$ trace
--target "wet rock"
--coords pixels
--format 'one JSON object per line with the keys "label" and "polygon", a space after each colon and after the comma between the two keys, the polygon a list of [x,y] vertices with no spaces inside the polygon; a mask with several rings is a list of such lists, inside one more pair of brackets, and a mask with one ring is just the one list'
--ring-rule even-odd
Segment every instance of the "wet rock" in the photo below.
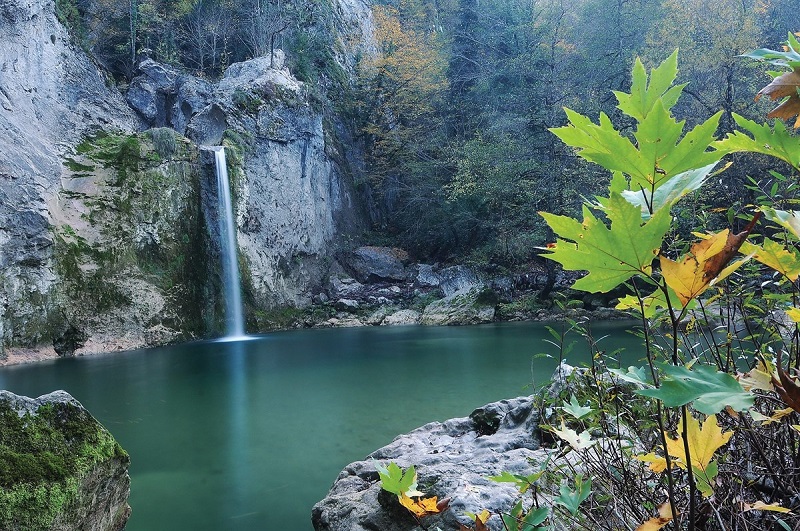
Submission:
{"label": "wet rock", "polygon": [[439,270],[440,286],[446,298],[458,291],[466,290],[468,291],[474,288],[483,286],[484,284],[472,269],[462,265],[459,265]]}
{"label": "wet rock", "polygon": [[390,326],[418,324],[420,319],[420,313],[414,310],[408,309],[398,311],[386,316],[382,324]]}

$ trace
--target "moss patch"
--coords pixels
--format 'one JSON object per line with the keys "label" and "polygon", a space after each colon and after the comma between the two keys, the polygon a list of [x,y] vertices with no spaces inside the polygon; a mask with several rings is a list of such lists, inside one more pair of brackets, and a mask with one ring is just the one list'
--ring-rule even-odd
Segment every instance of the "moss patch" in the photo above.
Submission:
{"label": "moss patch", "polygon": [[111,459],[129,460],[128,455],[105,429],[85,410],[69,403],[54,403],[42,405],[35,414],[26,414],[21,417],[8,403],[0,402],[0,529],[33,531],[49,528],[53,521],[68,505],[76,500],[81,480],[97,465]]}

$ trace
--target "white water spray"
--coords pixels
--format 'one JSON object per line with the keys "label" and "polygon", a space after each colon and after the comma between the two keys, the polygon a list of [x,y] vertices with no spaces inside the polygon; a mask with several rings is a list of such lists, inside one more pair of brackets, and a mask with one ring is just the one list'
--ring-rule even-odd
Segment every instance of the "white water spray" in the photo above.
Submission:
{"label": "white water spray", "polygon": [[221,254],[222,262],[222,279],[225,308],[226,338],[231,339],[245,337],[237,253],[236,235],[227,169],[225,151],[224,147],[214,147],[218,193],[218,204]]}

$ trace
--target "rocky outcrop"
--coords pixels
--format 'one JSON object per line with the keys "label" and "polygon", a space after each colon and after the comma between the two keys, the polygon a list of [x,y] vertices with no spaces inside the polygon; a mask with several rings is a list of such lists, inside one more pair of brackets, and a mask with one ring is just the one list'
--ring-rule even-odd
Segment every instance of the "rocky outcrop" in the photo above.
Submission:
{"label": "rocky outcrop", "polygon": [[425,308],[421,318],[421,323],[427,325],[461,325],[485,323],[494,321],[498,299],[496,293],[490,289],[479,287],[469,287],[456,291],[442,299],[434,301]]}
{"label": "rocky outcrop", "polygon": [[33,399],[0,390],[0,528],[9,531],[114,531],[123,529],[130,513],[128,502],[130,479],[128,475],[129,457],[108,432],[72,397],[64,391],[58,391]]}
{"label": "rocky outcrop", "polygon": [[401,249],[395,248],[368,246],[361,246],[350,252],[340,253],[338,258],[341,265],[360,282],[396,281],[400,282],[406,280],[408,276],[404,263],[408,263],[409,259],[408,253]]}
{"label": "rocky outcrop", "polygon": [[[376,465],[385,465],[392,460],[404,469],[414,464],[418,475],[419,489],[427,495],[450,499],[450,509],[440,514],[426,517],[426,528],[458,529],[460,524],[473,526],[465,512],[479,513],[485,508],[495,514],[509,511],[520,495],[512,484],[492,482],[488,477],[506,471],[515,474],[529,474],[533,464],[546,458],[545,452],[539,450],[539,414],[533,407],[533,397],[524,397],[492,403],[476,410],[467,418],[455,418],[442,423],[433,422],[397,438],[390,444],[372,453],[365,460],[348,464],[337,478],[326,497],[313,507],[312,522],[316,531],[357,531],[361,530],[406,531],[420,528],[408,512],[397,503],[396,497],[382,493]],[[498,519],[489,519],[489,529],[503,529]]]}
{"label": "rocky outcrop", "polygon": [[34,345],[50,342],[53,328],[63,326],[54,290],[58,280],[53,257],[54,241],[51,230],[52,218],[47,206],[60,190],[64,156],[72,145],[88,134],[101,129],[132,130],[140,124],[118,93],[108,88],[106,80],[86,55],[71,43],[70,36],[56,19],[53,0],[6,0],[0,6],[0,99],[0,204],[0,299],[5,303],[0,305],[0,359],[5,344]]}

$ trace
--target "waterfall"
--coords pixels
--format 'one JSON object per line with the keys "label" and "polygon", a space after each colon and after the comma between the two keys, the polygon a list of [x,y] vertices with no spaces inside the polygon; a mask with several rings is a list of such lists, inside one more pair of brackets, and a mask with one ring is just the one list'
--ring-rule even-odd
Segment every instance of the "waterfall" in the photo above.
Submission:
{"label": "waterfall", "polygon": [[225,330],[227,338],[245,337],[242,309],[241,293],[237,254],[236,235],[225,152],[224,147],[214,147],[218,193],[218,203],[220,238],[220,251],[222,263],[222,276],[223,294],[225,301]]}

